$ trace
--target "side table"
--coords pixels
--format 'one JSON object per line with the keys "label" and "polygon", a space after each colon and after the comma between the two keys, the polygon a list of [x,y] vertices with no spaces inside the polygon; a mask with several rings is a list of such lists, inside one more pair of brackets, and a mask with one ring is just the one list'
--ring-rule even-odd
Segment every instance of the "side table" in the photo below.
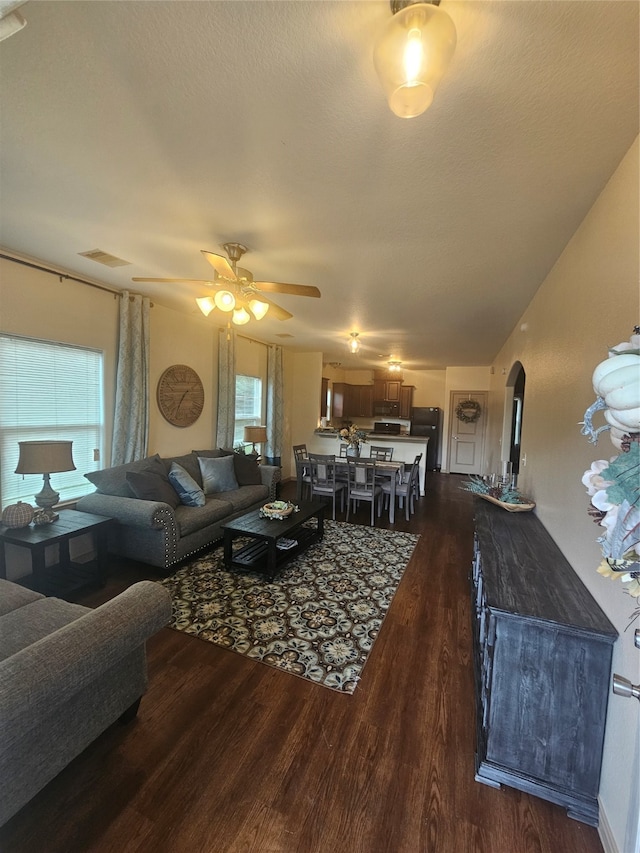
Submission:
{"label": "side table", "polygon": [[[0,577],[6,579],[6,562],[5,547],[7,543],[31,550],[32,575],[17,581],[44,594],[62,597],[91,584],[105,585],[108,561],[107,546],[108,529],[115,523],[113,519],[74,510],[60,510],[58,519],[50,524],[20,528],[8,528],[0,525]],[[70,559],[69,540],[89,533],[93,535],[96,559],[85,563],[77,563]],[[56,544],[59,549],[59,561],[56,565],[45,566],[45,548]]]}

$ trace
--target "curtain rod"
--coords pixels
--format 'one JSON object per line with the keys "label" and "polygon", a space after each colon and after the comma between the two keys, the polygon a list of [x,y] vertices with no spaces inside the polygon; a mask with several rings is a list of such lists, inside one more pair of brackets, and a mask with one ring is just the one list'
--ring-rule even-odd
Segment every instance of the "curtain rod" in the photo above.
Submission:
{"label": "curtain rod", "polygon": [[[106,292],[111,293],[115,296],[121,295],[123,291],[117,288],[93,282],[33,262],[2,253],[0,253],[0,259],[7,260],[40,271],[57,276],[61,282],[63,279],[74,281]],[[150,303],[152,308],[154,303]]]}

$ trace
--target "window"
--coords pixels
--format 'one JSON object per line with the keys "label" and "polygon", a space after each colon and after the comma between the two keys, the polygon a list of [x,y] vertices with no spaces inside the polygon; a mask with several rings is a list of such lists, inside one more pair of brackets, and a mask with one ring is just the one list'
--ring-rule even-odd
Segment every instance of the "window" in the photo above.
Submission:
{"label": "window", "polygon": [[34,505],[34,496],[43,486],[42,474],[20,475],[14,473],[19,457],[19,441],[60,439],[72,441],[72,453],[76,471],[52,474],[52,487],[60,494],[60,501],[76,498],[95,489],[83,475],[98,468],[97,460],[102,459],[103,425],[102,389],[103,385],[102,352],[53,342],[0,334],[0,457],[1,461],[0,494],[3,507],[21,500]]}
{"label": "window", "polygon": [[236,390],[234,440],[234,447],[244,443],[244,426],[256,426],[262,424],[262,382],[261,378],[242,375],[236,375]]}

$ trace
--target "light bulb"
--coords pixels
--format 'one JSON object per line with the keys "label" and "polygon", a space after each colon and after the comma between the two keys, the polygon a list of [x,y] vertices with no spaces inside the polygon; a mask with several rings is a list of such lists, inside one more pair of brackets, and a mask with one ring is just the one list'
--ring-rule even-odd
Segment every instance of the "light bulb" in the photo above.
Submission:
{"label": "light bulb", "polygon": [[196,302],[199,308],[206,318],[215,307],[215,302],[213,298],[209,296],[206,297],[196,298]]}
{"label": "light bulb", "polygon": [[269,309],[269,304],[260,300],[256,298],[254,298],[249,301],[249,307],[255,318],[255,319],[260,320],[266,315]]}
{"label": "light bulb", "polygon": [[236,325],[243,325],[249,322],[250,318],[251,319],[249,314],[244,307],[240,307],[240,308],[233,311],[232,321]]}
{"label": "light bulb", "polygon": [[420,30],[414,28],[409,32],[404,53],[404,65],[406,80],[407,84],[411,84],[415,85],[418,80],[421,68],[423,52],[422,47]]}
{"label": "light bulb", "polygon": [[230,291],[222,290],[217,292],[214,299],[216,307],[225,312],[229,312],[233,310],[235,306],[235,297]]}

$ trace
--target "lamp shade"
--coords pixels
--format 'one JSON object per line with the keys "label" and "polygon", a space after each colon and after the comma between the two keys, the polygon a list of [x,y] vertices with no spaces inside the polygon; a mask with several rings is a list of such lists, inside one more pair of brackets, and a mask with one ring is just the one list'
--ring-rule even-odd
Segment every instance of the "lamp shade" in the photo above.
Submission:
{"label": "lamp shade", "polygon": [[40,441],[19,441],[19,458],[15,473],[22,474],[49,474],[59,472],[71,471],[76,469],[72,456],[72,441],[48,440]]}
{"label": "lamp shade", "polygon": [[267,442],[267,437],[266,426],[244,426],[244,441],[247,442],[256,443]]}
{"label": "lamp shade", "polygon": [[449,15],[431,2],[418,2],[407,6],[393,16],[387,23],[374,49],[374,64],[392,112],[399,117],[410,118],[420,115],[431,105],[435,91],[451,60],[456,46],[457,36],[454,24]]}

